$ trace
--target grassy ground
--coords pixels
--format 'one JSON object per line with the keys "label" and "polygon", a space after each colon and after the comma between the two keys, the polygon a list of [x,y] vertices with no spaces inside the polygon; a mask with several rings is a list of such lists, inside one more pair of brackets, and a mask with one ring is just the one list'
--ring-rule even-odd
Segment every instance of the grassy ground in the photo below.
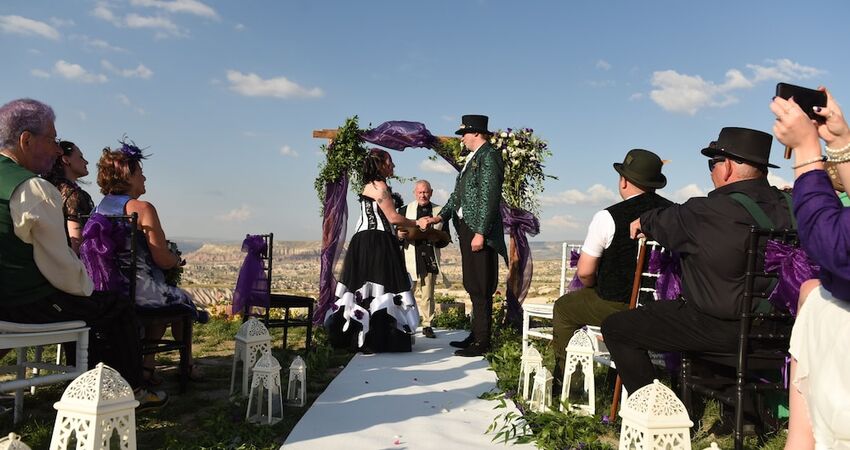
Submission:
{"label": "grassy ground", "polygon": [[[303,408],[285,407],[283,421],[271,426],[245,424],[246,398],[229,396],[230,379],[235,335],[242,322],[218,317],[206,324],[195,326],[194,356],[203,373],[203,380],[189,383],[186,393],[179,393],[176,366],[178,357],[176,353],[158,355],[158,372],[164,380],[163,384],[155,389],[164,389],[170,396],[169,404],[158,411],[139,413],[136,417],[138,449],[278,449],[292,429],[316,398],[352,357],[350,353],[332,350],[327,346],[321,329],[314,333],[314,349],[308,356],[308,388],[307,405]],[[13,426],[11,413],[0,415],[0,436],[15,431],[32,449],[45,449],[49,444],[56,412],[52,405],[59,400],[67,384],[59,384],[39,388],[35,396],[25,395],[24,420]],[[286,369],[296,354],[303,355],[305,337],[304,328],[290,329],[287,350],[282,349],[282,330],[272,329],[273,354]],[[3,363],[15,356],[11,354],[3,358]],[[285,384],[287,375],[285,369],[281,374]],[[2,406],[11,406],[11,401],[3,401]]]}

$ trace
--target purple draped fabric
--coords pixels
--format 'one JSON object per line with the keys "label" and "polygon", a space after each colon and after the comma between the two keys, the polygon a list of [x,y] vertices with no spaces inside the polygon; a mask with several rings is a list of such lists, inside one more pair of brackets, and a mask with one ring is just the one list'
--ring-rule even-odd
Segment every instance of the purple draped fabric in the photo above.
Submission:
{"label": "purple draped fabric", "polygon": [[[565,290],[567,292],[573,292],[584,288],[584,286],[580,279],[576,273]],[[570,255],[569,268],[576,268],[580,256],[580,252],[574,249],[570,249]]]}
{"label": "purple draped fabric", "polygon": [[678,254],[674,252],[663,252],[656,248],[651,251],[649,257],[648,272],[659,274],[656,284],[656,298],[660,300],[670,300],[679,298],[681,291],[681,268]]}
{"label": "purple draped fabric", "polygon": [[314,324],[319,325],[324,322],[325,314],[334,302],[335,296],[336,280],[333,273],[334,266],[339,257],[346,234],[348,213],[346,196],[348,188],[348,177],[344,174],[335,182],[327,184],[324,202],[323,233],[323,242],[320,260],[320,290],[318,303],[313,318]]}
{"label": "purple draped fabric", "polygon": [[779,309],[788,311],[796,317],[800,287],[803,282],[810,279],[817,278],[821,268],[813,262],[801,248],[796,248],[777,241],[769,240],[766,245],[765,266],[765,272],[777,272],[779,276],[778,284],[768,298],[773,306]]}
{"label": "purple draped fabric", "polygon": [[261,235],[248,235],[242,243],[242,251],[247,253],[239,273],[233,296],[233,314],[244,312],[254,306],[268,308],[270,292],[266,272],[263,268],[262,256],[267,250],[267,246]]}
{"label": "purple draped fabric", "polygon": [[506,294],[508,320],[513,322],[521,320],[522,314],[521,305],[527,295],[531,282],[533,270],[533,262],[528,242],[527,235],[536,236],[540,230],[539,220],[531,213],[522,209],[509,207],[505,202],[501,202],[500,207],[505,232],[513,238],[517,251],[518,267],[516,280],[508,280],[508,286]]}
{"label": "purple draped fabric", "polygon": [[80,258],[93,282],[95,291],[119,291],[124,285],[124,277],[121,273],[116,261],[116,252],[122,247],[127,234],[124,228],[115,224],[101,214],[94,213],[88,220],[82,233],[82,243],[80,247]]}
{"label": "purple draped fabric", "polygon": [[424,124],[419,122],[403,121],[389,121],[383,123],[377,127],[362,133],[361,136],[365,141],[388,148],[396,150],[403,150],[408,147],[415,147],[434,148],[437,138],[431,134]]}

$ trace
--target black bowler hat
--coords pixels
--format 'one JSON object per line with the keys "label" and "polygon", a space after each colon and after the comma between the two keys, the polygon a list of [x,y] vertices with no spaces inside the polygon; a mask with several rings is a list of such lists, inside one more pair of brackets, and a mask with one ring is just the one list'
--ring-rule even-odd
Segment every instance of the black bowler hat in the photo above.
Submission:
{"label": "black bowler hat", "polygon": [[764,132],[751,129],[735,127],[726,127],[721,129],[720,134],[717,141],[712,141],[709,146],[701,150],[702,154],[709,157],[721,156],[763,167],[778,168],[780,167],[769,163],[769,159],[772,142],[772,136]]}
{"label": "black bowler hat", "polygon": [[654,153],[650,151],[642,149],[632,149],[627,154],[623,163],[614,163],[613,166],[616,171],[625,178],[639,186],[650,188],[659,189],[665,187],[667,182],[666,178],[661,172],[663,164],[662,160]]}
{"label": "black bowler hat", "polygon": [[493,134],[488,129],[488,116],[482,115],[462,115],[462,123],[458,130],[454,134],[461,135],[468,133],[472,133]]}

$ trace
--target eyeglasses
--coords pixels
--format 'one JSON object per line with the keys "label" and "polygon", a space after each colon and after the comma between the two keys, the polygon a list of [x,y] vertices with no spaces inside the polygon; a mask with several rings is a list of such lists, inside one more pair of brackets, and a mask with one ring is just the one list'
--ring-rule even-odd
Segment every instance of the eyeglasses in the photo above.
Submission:
{"label": "eyeglasses", "polygon": [[715,165],[726,160],[726,158],[724,157],[716,157],[708,160],[708,167],[710,172],[713,172]]}

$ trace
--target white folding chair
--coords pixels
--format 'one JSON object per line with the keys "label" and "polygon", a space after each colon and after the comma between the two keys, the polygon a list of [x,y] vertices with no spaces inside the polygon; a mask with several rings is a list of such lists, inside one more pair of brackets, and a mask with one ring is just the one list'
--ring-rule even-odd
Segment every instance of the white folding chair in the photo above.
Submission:
{"label": "white folding chair", "polygon": [[[14,379],[0,382],[0,392],[14,392],[15,396],[14,405],[13,422],[18,423],[22,417],[24,389],[71,380],[85,372],[88,364],[88,345],[89,329],[83,321],[73,321],[38,324],[28,324],[0,321],[0,349],[14,349],[17,357],[15,364],[0,367],[0,374],[16,374]],[[41,346],[64,343],[67,342],[76,342],[76,359],[75,364],[64,365],[58,360],[54,362],[41,361]],[[28,354],[28,347],[36,347],[36,357],[30,360]]]}

